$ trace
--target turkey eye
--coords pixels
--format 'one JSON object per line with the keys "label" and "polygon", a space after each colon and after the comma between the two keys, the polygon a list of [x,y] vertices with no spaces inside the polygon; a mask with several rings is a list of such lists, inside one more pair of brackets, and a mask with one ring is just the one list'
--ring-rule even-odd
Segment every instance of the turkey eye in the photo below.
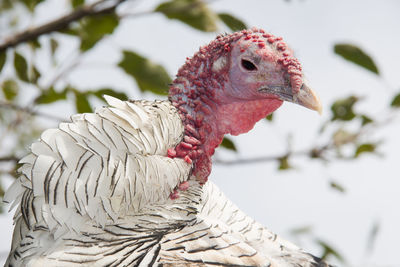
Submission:
{"label": "turkey eye", "polygon": [[249,71],[257,70],[257,67],[250,61],[243,59],[242,59],[241,63],[243,68],[244,68]]}

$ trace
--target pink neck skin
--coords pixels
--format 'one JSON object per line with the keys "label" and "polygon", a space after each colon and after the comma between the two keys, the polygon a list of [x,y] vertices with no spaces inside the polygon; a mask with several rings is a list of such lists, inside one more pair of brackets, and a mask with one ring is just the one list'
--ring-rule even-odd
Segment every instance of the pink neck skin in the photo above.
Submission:
{"label": "pink neck skin", "polygon": [[[210,71],[195,76],[201,79],[190,80],[194,76],[189,72],[180,71],[180,74],[170,87],[170,101],[177,108],[185,127],[185,132],[183,141],[174,148],[168,150],[168,157],[180,157],[185,159],[189,163],[193,162],[194,166],[193,173],[202,184],[206,182],[211,171],[211,157],[214,153],[215,149],[222,141],[225,134],[237,135],[247,132],[253,128],[256,122],[265,117],[278,108],[282,103],[280,99],[243,100],[224,95],[224,93],[230,85],[227,81],[228,72],[215,74]],[[208,65],[207,61],[201,64]],[[199,68],[205,70],[211,68]]]}

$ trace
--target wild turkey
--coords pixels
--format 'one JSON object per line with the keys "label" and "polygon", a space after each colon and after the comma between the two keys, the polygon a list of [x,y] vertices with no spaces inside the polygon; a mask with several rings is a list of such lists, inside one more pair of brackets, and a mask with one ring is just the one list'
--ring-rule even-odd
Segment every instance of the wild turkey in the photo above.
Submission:
{"label": "wild turkey", "polygon": [[255,123],[275,110],[286,100],[320,111],[321,107],[317,97],[304,81],[300,64],[281,39],[259,29],[252,29],[218,37],[208,45],[203,47],[183,65],[170,88],[169,101],[122,101],[105,95],[108,106],[97,109],[95,113],[73,115],[71,123],[61,123],[58,129],[45,130],[39,141],[32,144],[30,153],[21,160],[20,176],[6,193],[5,200],[18,206],[15,216],[15,226],[12,245],[6,266],[328,266],[326,263],[282,239],[247,216],[228,200],[215,185],[207,180],[211,170],[211,157],[226,133],[236,135],[250,131]]}

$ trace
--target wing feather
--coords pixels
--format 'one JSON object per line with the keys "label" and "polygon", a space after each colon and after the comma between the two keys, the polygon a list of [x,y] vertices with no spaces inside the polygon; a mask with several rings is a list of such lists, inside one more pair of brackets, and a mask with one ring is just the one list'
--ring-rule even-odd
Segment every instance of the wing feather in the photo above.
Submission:
{"label": "wing feather", "polygon": [[[173,189],[182,181],[188,179],[191,166],[180,159],[171,159],[166,156],[167,149],[176,145],[182,137],[183,125],[174,107],[168,102],[152,102],[146,101],[124,102],[107,95],[106,99],[111,107],[104,107],[96,110],[95,114],[79,114],[71,117],[72,123],[61,123],[58,129],[49,129],[42,134],[40,140],[31,146],[31,153],[21,160],[22,166],[19,170],[22,176],[11,186],[5,197],[6,201],[21,205],[21,209],[26,215],[33,214],[36,219],[29,219],[29,227],[40,224],[54,232],[64,227],[78,231],[86,226],[77,227],[78,217],[87,216],[100,226],[104,226],[109,221],[113,221],[127,213],[133,214],[151,203],[166,200]],[[174,127],[175,137],[171,132],[163,133],[163,129]],[[23,194],[27,197],[32,199],[23,203],[21,201]],[[30,189],[33,194],[26,194]],[[167,118],[167,122],[160,120]]]}

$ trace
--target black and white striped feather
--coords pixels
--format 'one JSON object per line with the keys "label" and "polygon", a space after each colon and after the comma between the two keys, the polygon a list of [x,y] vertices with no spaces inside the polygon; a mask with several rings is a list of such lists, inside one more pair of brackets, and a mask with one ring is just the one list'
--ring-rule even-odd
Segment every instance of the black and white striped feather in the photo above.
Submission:
{"label": "black and white striped feather", "polygon": [[[31,146],[31,153],[21,160],[20,176],[8,190],[4,199],[18,207],[15,214],[15,226],[12,246],[6,266],[270,266],[329,266],[277,236],[247,216],[226,198],[213,183],[209,182],[202,187],[191,174],[192,166],[181,159],[167,157],[167,150],[177,145],[183,137],[183,125],[175,108],[167,101],[144,101],[124,102],[111,97],[106,97],[109,106],[98,109],[94,114],[81,114],[72,116],[72,122],[60,124],[59,128],[45,131],[39,140]],[[169,196],[176,186],[184,181],[190,181],[189,190],[180,193],[180,198],[172,201]]]}

